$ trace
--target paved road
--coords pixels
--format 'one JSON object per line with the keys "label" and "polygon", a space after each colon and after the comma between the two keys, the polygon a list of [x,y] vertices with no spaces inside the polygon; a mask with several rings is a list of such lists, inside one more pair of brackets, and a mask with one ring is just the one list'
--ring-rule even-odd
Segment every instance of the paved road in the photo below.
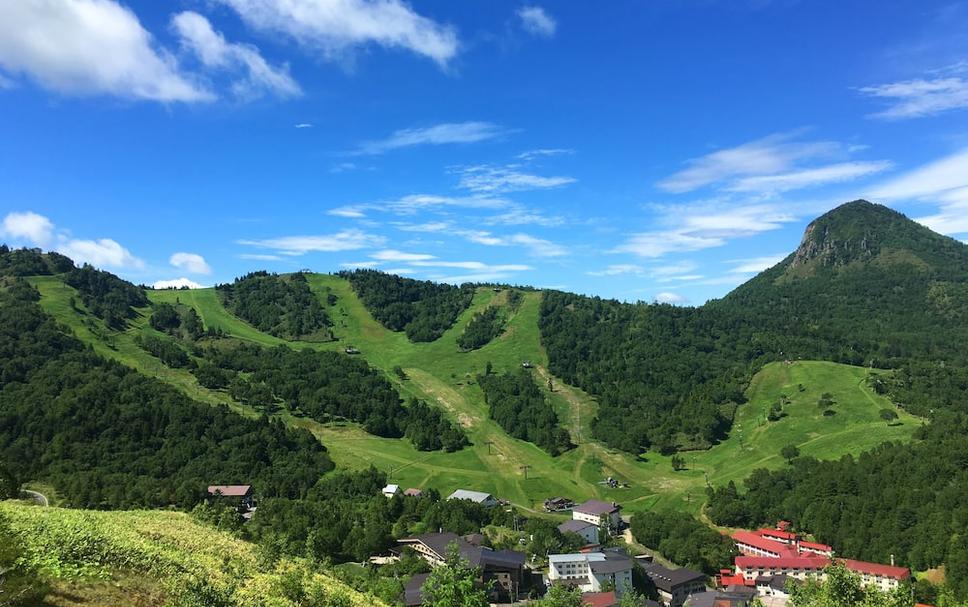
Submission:
{"label": "paved road", "polygon": [[49,503],[47,497],[40,493],[35,491],[29,490],[23,490],[22,492],[25,496],[34,501],[39,505],[43,507],[48,507]]}

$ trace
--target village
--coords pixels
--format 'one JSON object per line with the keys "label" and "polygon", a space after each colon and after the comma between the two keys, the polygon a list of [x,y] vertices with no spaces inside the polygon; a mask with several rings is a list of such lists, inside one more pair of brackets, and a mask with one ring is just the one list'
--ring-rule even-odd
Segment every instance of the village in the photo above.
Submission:
{"label": "village", "polygon": [[[557,525],[558,532],[579,537],[583,545],[577,552],[530,556],[521,550],[491,548],[484,533],[461,535],[443,530],[400,538],[389,554],[372,556],[366,566],[377,567],[396,562],[409,553],[423,559],[431,569],[444,565],[449,550],[456,549],[467,564],[478,571],[477,585],[488,590],[491,604],[521,604],[542,596],[555,584],[580,590],[582,602],[592,607],[614,607],[626,593],[635,592],[643,607],[750,607],[755,602],[766,607],[786,607],[792,587],[808,580],[825,581],[827,568],[838,564],[859,577],[862,585],[889,593],[912,578],[907,567],[838,558],[831,546],[809,540],[793,530],[790,521],[779,521],[774,528],[733,531],[730,536],[736,550],[733,569],[721,569],[715,576],[670,564],[655,554],[637,545],[620,504],[593,499],[579,504],[561,496],[545,499],[544,510],[550,514],[570,514],[571,518]],[[257,509],[251,486],[209,486],[209,498],[234,505],[244,520],[249,520]],[[488,493],[460,488],[447,496],[446,500],[465,500],[485,508],[507,508],[511,504]],[[420,573],[408,579],[401,602],[408,607],[423,605],[422,589],[430,573]],[[381,494],[389,499],[399,496],[419,498],[425,493],[420,489],[387,484]]]}

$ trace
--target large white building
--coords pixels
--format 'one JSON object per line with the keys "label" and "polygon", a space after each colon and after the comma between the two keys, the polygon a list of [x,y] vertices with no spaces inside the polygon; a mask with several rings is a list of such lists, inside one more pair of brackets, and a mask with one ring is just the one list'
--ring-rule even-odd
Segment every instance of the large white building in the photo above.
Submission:
{"label": "large white building", "polygon": [[598,527],[606,527],[610,529],[619,529],[621,526],[620,506],[612,502],[607,502],[599,500],[590,500],[573,508],[572,512],[573,516],[573,520],[584,521],[595,525]]}
{"label": "large white building", "polygon": [[622,595],[627,589],[632,588],[632,576],[633,560],[627,555],[619,551],[608,550],[600,552],[549,555],[549,567],[548,580],[549,584],[560,583],[577,587],[583,592],[601,592],[603,588],[610,584],[614,587],[617,597]]}
{"label": "large white building", "polygon": [[448,496],[447,500],[468,500],[486,507],[493,507],[498,505],[499,501],[490,494],[482,492],[462,489],[458,489]]}

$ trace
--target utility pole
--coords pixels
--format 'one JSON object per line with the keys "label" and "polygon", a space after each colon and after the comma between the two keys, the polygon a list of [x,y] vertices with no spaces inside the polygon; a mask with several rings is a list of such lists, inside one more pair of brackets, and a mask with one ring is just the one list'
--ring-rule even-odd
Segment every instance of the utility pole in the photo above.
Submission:
{"label": "utility pole", "polygon": [[524,473],[525,480],[529,479],[528,478],[528,470],[533,466],[527,465],[522,465],[524,466],[520,466],[520,468]]}

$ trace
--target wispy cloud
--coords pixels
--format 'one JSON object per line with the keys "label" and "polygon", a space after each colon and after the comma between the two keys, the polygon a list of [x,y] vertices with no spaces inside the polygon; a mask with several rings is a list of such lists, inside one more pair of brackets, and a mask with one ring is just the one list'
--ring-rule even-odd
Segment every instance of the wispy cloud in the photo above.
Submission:
{"label": "wispy cloud", "polygon": [[640,265],[632,264],[613,264],[608,266],[603,270],[586,272],[588,275],[598,277],[627,275],[638,275],[642,276],[646,274],[646,269]]}
{"label": "wispy cloud", "polygon": [[521,165],[512,164],[503,166],[481,165],[462,167],[455,170],[460,176],[459,188],[486,194],[556,188],[573,183],[578,180],[571,177],[563,176],[542,176],[523,171]]}
{"label": "wispy cloud", "polygon": [[386,239],[382,236],[370,234],[357,229],[348,229],[333,234],[325,235],[290,236],[256,240],[238,240],[238,244],[273,250],[282,255],[297,256],[312,252],[334,252],[349,251],[382,246]]}
{"label": "wispy cloud", "polygon": [[356,169],[357,165],[352,162],[340,162],[331,166],[328,173],[335,174],[351,171]]}
{"label": "wispy cloud", "polygon": [[489,122],[475,121],[454,123],[443,123],[427,127],[403,129],[396,131],[384,139],[364,142],[355,150],[351,153],[357,155],[376,155],[403,148],[428,145],[463,144],[475,143],[500,138],[513,131]]}
{"label": "wispy cloud", "polygon": [[192,52],[206,68],[232,72],[244,72],[246,77],[233,81],[231,88],[236,97],[247,99],[255,98],[268,93],[284,98],[302,95],[302,89],[289,74],[287,66],[273,67],[262,56],[258,49],[253,46],[227,42],[222,34],[214,30],[207,18],[193,11],[185,11],[172,17],[172,27],[179,37],[182,47]]}
{"label": "wispy cloud", "polygon": [[850,181],[882,172],[889,169],[894,165],[891,161],[864,161],[837,163],[814,168],[772,175],[755,176],[742,178],[727,186],[725,191],[740,192],[779,193],[802,188]]}
{"label": "wispy cloud", "polygon": [[968,233],[968,148],[960,151],[905,173],[880,185],[871,193],[875,200],[896,201],[918,201],[937,205],[938,212],[915,219],[933,230],[946,234],[955,234]]}
{"label": "wispy cloud", "polygon": [[314,127],[315,126],[311,123],[298,123],[294,125],[294,128],[299,129],[310,129]]}
{"label": "wispy cloud", "polygon": [[544,37],[552,37],[556,33],[557,25],[556,20],[552,17],[541,7],[532,5],[520,8],[517,12],[519,19],[524,30],[533,35]]}
{"label": "wispy cloud", "polygon": [[[804,161],[841,156],[850,153],[851,147],[832,141],[797,141],[803,130],[786,133],[778,133],[734,147],[719,150],[687,162],[685,168],[664,179],[657,184],[660,189],[677,194],[692,191],[708,185],[722,183],[744,178],[762,178],[766,176],[774,176],[797,169],[823,169],[824,167],[799,167]],[[799,187],[828,182],[832,175],[838,174],[842,181],[845,177],[845,167],[835,168],[826,167],[826,171],[818,173],[795,172],[784,181],[780,180],[772,184]],[[746,180],[746,189],[757,183]]]}
{"label": "wispy cloud", "polygon": [[749,236],[777,229],[796,219],[795,215],[785,209],[769,204],[728,205],[721,202],[657,207],[662,215],[659,222],[670,225],[667,229],[653,230],[630,235],[625,242],[612,250],[617,253],[631,253],[640,257],[653,258],[676,252],[688,252],[723,246],[730,239]]}
{"label": "wispy cloud", "polygon": [[391,49],[405,49],[429,58],[444,67],[459,51],[459,40],[454,28],[440,23],[416,13],[409,4],[400,0],[316,0],[312,2],[294,2],[287,0],[215,0],[234,9],[248,26],[258,31],[269,33],[280,33],[311,49],[318,49],[331,58],[343,58],[352,50],[372,43]]}
{"label": "wispy cloud", "polygon": [[237,257],[241,259],[263,261],[281,261],[284,259],[278,255],[266,254],[253,254],[246,253],[240,254]]}
{"label": "wispy cloud", "polygon": [[[872,114],[869,117],[889,120],[898,120],[931,116],[954,110],[968,108],[968,80],[960,76],[952,75],[928,79],[914,79],[858,88],[862,94],[889,102],[888,108]],[[950,74],[968,72],[968,64],[963,62],[942,70]]]}
{"label": "wispy cloud", "polygon": [[752,258],[740,259],[729,262],[735,264],[729,273],[748,274],[755,274],[766,270],[774,266],[779,263],[788,256],[786,253],[764,256]]}
{"label": "wispy cloud", "polygon": [[516,158],[525,161],[531,161],[539,158],[546,157],[574,154],[576,150],[564,148],[540,148],[538,149],[528,150],[517,155]]}
{"label": "wispy cloud", "polygon": [[426,261],[435,259],[434,255],[418,253],[408,253],[392,249],[387,249],[371,254],[370,257],[378,261],[407,262],[405,263]]}

